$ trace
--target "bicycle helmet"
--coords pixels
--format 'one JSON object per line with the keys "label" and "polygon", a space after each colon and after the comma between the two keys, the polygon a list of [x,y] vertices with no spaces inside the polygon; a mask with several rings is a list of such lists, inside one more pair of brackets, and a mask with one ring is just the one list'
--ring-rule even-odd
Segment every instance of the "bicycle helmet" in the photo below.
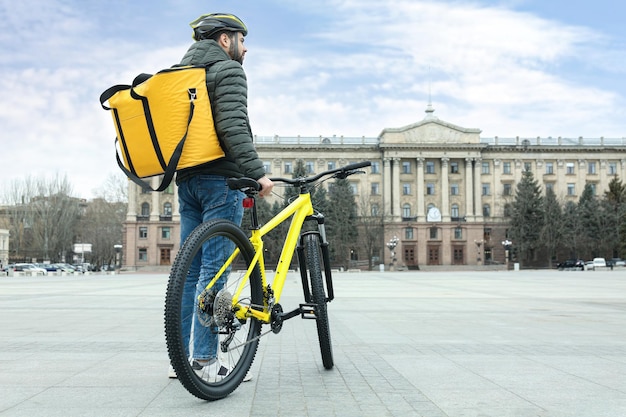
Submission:
{"label": "bicycle helmet", "polygon": [[247,36],[247,28],[241,19],[232,14],[222,13],[204,14],[189,24],[193,30],[193,39],[197,41],[204,39],[208,39],[218,32],[225,30],[235,32],[242,32],[244,36]]}

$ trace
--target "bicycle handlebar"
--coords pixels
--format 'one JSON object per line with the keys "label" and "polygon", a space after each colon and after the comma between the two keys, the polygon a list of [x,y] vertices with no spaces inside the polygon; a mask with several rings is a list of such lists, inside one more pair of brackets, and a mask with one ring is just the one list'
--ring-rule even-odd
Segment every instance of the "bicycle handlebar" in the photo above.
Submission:
{"label": "bicycle handlebar", "polygon": [[275,177],[269,179],[273,182],[281,182],[286,183],[292,185],[300,185],[309,184],[317,181],[322,177],[331,175],[336,174],[341,174],[337,176],[341,176],[343,174],[346,176],[356,173],[356,170],[369,166],[371,166],[371,161],[363,161],[347,165],[343,167],[325,171],[316,175],[309,177],[287,178]]}

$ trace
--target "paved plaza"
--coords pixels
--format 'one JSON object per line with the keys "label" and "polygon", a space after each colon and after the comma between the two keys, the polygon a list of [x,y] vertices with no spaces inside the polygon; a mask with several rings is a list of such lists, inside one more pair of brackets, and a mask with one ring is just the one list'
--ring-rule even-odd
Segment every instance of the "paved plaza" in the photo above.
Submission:
{"label": "paved plaza", "polygon": [[[168,360],[163,331],[163,308],[167,276],[163,274],[134,274],[57,277],[0,277],[0,417],[175,416],[305,416],[544,417],[626,417],[626,269],[610,271],[369,272],[335,274],[335,298],[329,309],[336,367],[331,371],[323,370],[313,321],[296,319],[286,322],[280,334],[263,337],[253,366],[254,380],[241,385],[232,395],[218,402],[205,402],[190,395],[177,380],[167,379]],[[295,274],[289,276],[282,303],[286,310],[300,303],[300,287]]]}

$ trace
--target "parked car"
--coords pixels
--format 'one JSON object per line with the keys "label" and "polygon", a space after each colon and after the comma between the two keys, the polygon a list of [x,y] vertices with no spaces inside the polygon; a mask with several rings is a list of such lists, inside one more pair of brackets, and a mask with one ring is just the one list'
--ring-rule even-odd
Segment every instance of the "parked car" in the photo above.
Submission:
{"label": "parked car", "polygon": [[75,268],[71,265],[64,263],[58,263],[57,266],[62,272],[71,273],[75,272]]}
{"label": "parked car", "polygon": [[612,262],[614,266],[618,267],[622,267],[626,266],[626,261],[622,260],[624,259],[616,258],[611,259],[611,263]]}
{"label": "parked car", "polygon": [[563,262],[557,264],[557,269],[560,270],[581,270],[581,271],[585,269],[585,264],[583,260],[570,259]]}
{"label": "parked car", "polygon": [[47,275],[47,270],[39,267],[34,264],[30,263],[16,263],[14,266],[13,270],[17,272],[34,272],[38,274],[45,275]]}
{"label": "parked car", "polygon": [[607,266],[606,260],[603,258],[597,257],[599,258],[594,258],[591,265],[591,269],[595,270],[597,268],[606,268]]}
{"label": "parked car", "polygon": [[56,264],[44,263],[38,263],[34,265],[36,266],[42,268],[49,272],[57,272],[59,268],[58,267]]}

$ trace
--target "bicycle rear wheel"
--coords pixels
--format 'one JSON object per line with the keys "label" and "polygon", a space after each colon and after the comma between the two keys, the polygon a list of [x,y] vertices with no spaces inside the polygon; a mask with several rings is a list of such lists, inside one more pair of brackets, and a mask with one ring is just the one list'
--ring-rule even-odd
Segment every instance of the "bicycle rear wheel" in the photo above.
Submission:
{"label": "bicycle rear wheel", "polygon": [[[254,250],[241,228],[226,219],[200,224],[187,238],[176,258],[170,273],[165,303],[165,336],[171,364],[183,386],[193,395],[204,400],[216,400],[225,397],[237,388],[248,372],[256,353],[262,323],[250,318],[242,322],[234,316],[233,297],[243,285],[236,302],[240,305],[262,310],[263,306],[263,291],[258,265],[254,268],[248,280],[244,280],[244,276],[254,256]],[[225,272],[212,289],[198,296],[215,275],[203,264],[200,280],[194,279],[188,273],[196,256],[201,256],[203,250],[212,253],[232,254],[238,252]],[[215,355],[217,360],[206,362],[193,360],[195,351],[202,352],[203,359]],[[216,264],[223,265],[230,256],[226,255]]]}
{"label": "bicycle rear wheel", "polygon": [[322,272],[322,260],[319,236],[316,234],[308,234],[304,236],[305,255],[306,263],[310,281],[312,301],[317,305],[315,310],[317,330],[323,365],[327,369],[332,369],[334,364],[327,308],[327,301]]}

